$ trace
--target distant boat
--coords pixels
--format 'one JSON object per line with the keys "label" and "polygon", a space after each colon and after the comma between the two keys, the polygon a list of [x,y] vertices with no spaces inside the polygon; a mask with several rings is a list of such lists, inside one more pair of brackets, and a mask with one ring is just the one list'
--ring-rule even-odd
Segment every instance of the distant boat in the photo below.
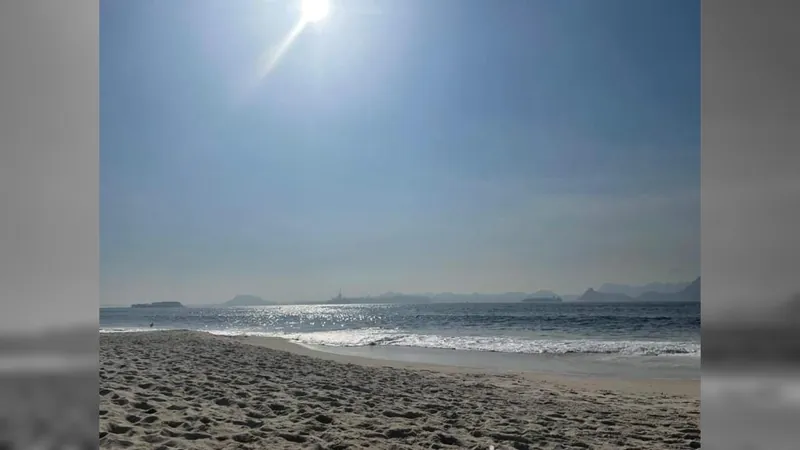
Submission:
{"label": "distant boat", "polygon": [[181,308],[185,307],[179,302],[171,301],[167,301],[163,302],[155,302],[149,303],[135,304],[131,305],[131,308]]}

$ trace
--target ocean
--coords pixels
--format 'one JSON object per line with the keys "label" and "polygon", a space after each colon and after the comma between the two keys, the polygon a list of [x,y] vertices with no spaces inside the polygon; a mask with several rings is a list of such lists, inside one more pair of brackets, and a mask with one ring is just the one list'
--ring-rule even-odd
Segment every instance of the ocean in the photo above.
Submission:
{"label": "ocean", "polygon": [[244,335],[281,337],[322,351],[387,359],[513,370],[527,370],[597,376],[700,379],[700,303],[685,303],[567,304],[510,303],[459,303],[419,304],[289,305],[231,308],[191,308],[166,309],[100,308],[100,333],[184,329],[204,331],[221,335]]}

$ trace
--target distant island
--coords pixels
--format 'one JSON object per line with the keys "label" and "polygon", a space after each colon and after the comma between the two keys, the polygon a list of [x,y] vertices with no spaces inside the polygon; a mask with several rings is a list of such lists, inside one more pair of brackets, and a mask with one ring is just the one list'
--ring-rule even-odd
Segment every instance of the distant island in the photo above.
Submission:
{"label": "distant island", "polygon": [[163,302],[157,302],[136,304],[132,304],[130,308],[183,308],[184,306],[180,302],[170,301],[165,301]]}
{"label": "distant island", "polygon": [[596,290],[606,293],[613,293],[624,294],[633,297],[638,297],[643,294],[651,292],[664,293],[673,293],[681,291],[690,285],[691,281],[683,282],[652,282],[642,285],[629,285],[614,283],[604,283]]}
{"label": "distant island", "polygon": [[576,300],[580,302],[603,303],[634,302],[700,302],[701,283],[700,276],[686,287],[676,292],[664,292],[648,291],[636,296],[632,296],[624,293],[613,293],[597,291],[592,288],[589,289]]}
{"label": "distant island", "polygon": [[429,293],[419,294],[430,298],[433,303],[516,303],[528,298],[537,297],[552,297],[558,294],[548,290],[540,290],[533,293],[529,292],[482,293],[454,293],[450,292],[436,293]]}
{"label": "distant island", "polygon": [[[475,303],[568,303],[572,302],[595,303],[658,302],[700,302],[700,277],[691,282],[677,282],[671,283],[655,282],[637,286],[611,283],[605,283],[598,289],[590,288],[580,295],[570,294],[558,294],[554,291],[541,289],[535,292],[475,293],[455,293],[451,292],[408,294],[389,292],[374,296],[345,297],[341,292],[328,300],[316,300],[293,302],[278,302],[265,300],[255,295],[240,294],[223,303],[205,304],[204,307],[237,307],[283,305],[406,304]],[[135,308],[176,308],[185,307],[179,302],[153,302],[155,303],[131,305]]]}
{"label": "distant island", "polygon": [[338,296],[332,298],[325,303],[328,304],[426,304],[432,302],[431,298],[426,296],[391,293],[387,293],[376,297],[343,297],[340,290]]}
{"label": "distant island", "polygon": [[236,295],[234,298],[224,303],[223,306],[231,307],[254,306],[259,306],[274,305],[274,303],[262,299],[262,298],[252,295]]}
{"label": "distant island", "polygon": [[526,298],[520,301],[523,303],[562,303],[563,299],[556,295],[552,296],[541,296]]}

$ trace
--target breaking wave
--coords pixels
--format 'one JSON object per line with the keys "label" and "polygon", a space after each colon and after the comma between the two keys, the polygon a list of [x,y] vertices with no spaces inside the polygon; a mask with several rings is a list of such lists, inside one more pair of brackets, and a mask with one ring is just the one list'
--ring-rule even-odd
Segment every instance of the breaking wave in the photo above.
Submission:
{"label": "breaking wave", "polygon": [[339,347],[390,346],[510,353],[562,355],[573,354],[601,354],[627,356],[691,356],[700,357],[700,342],[676,341],[610,340],[586,339],[531,339],[503,336],[451,336],[396,332],[374,329],[355,330],[329,331],[290,334],[237,331],[212,331],[213,334],[282,337],[302,344]]}

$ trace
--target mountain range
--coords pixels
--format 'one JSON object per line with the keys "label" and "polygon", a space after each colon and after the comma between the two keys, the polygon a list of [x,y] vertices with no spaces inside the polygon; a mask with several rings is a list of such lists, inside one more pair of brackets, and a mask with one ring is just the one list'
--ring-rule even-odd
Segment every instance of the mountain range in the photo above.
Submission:
{"label": "mountain range", "polygon": [[[408,294],[389,292],[375,296],[357,297],[345,297],[305,302],[289,303],[287,304],[339,304],[394,303],[408,304],[413,303],[517,303],[529,298],[541,298],[560,297],[565,303],[574,301],[614,303],[619,302],[660,302],[679,301],[692,302],[700,300],[700,277],[691,282],[666,283],[656,282],[643,285],[629,285],[609,283],[602,284],[599,289],[589,288],[582,295],[570,294],[559,294],[551,290],[539,290],[535,292],[510,292],[493,294],[475,293],[454,293],[450,292],[438,293]],[[240,294],[221,304],[207,306],[235,307],[276,305],[285,303],[265,300],[257,296]]]}
{"label": "mountain range", "polygon": [[430,303],[433,301],[430,297],[422,295],[412,295],[390,292],[376,296],[358,297],[347,297],[339,296],[331,299],[326,302],[328,304],[419,304]]}
{"label": "mountain range", "polygon": [[581,302],[607,303],[626,302],[700,302],[701,280],[699,277],[681,289],[675,292],[646,291],[634,296],[618,292],[604,292],[590,288],[575,300]]}
{"label": "mountain range", "polygon": [[421,295],[428,297],[435,303],[510,303],[519,302],[526,298],[537,297],[552,297],[557,295],[553,292],[548,290],[539,290],[534,293],[520,292],[510,292],[495,294],[467,293],[426,293]]}
{"label": "mountain range", "polygon": [[234,307],[249,306],[258,306],[273,305],[276,303],[267,301],[259,297],[252,295],[237,295],[232,299],[224,302],[222,306]]}
{"label": "mountain range", "polygon": [[629,285],[613,283],[603,283],[598,289],[599,292],[622,294],[632,297],[637,297],[643,294],[652,292],[659,293],[673,293],[681,291],[692,283],[688,282],[665,283],[661,282],[654,282],[643,285]]}

